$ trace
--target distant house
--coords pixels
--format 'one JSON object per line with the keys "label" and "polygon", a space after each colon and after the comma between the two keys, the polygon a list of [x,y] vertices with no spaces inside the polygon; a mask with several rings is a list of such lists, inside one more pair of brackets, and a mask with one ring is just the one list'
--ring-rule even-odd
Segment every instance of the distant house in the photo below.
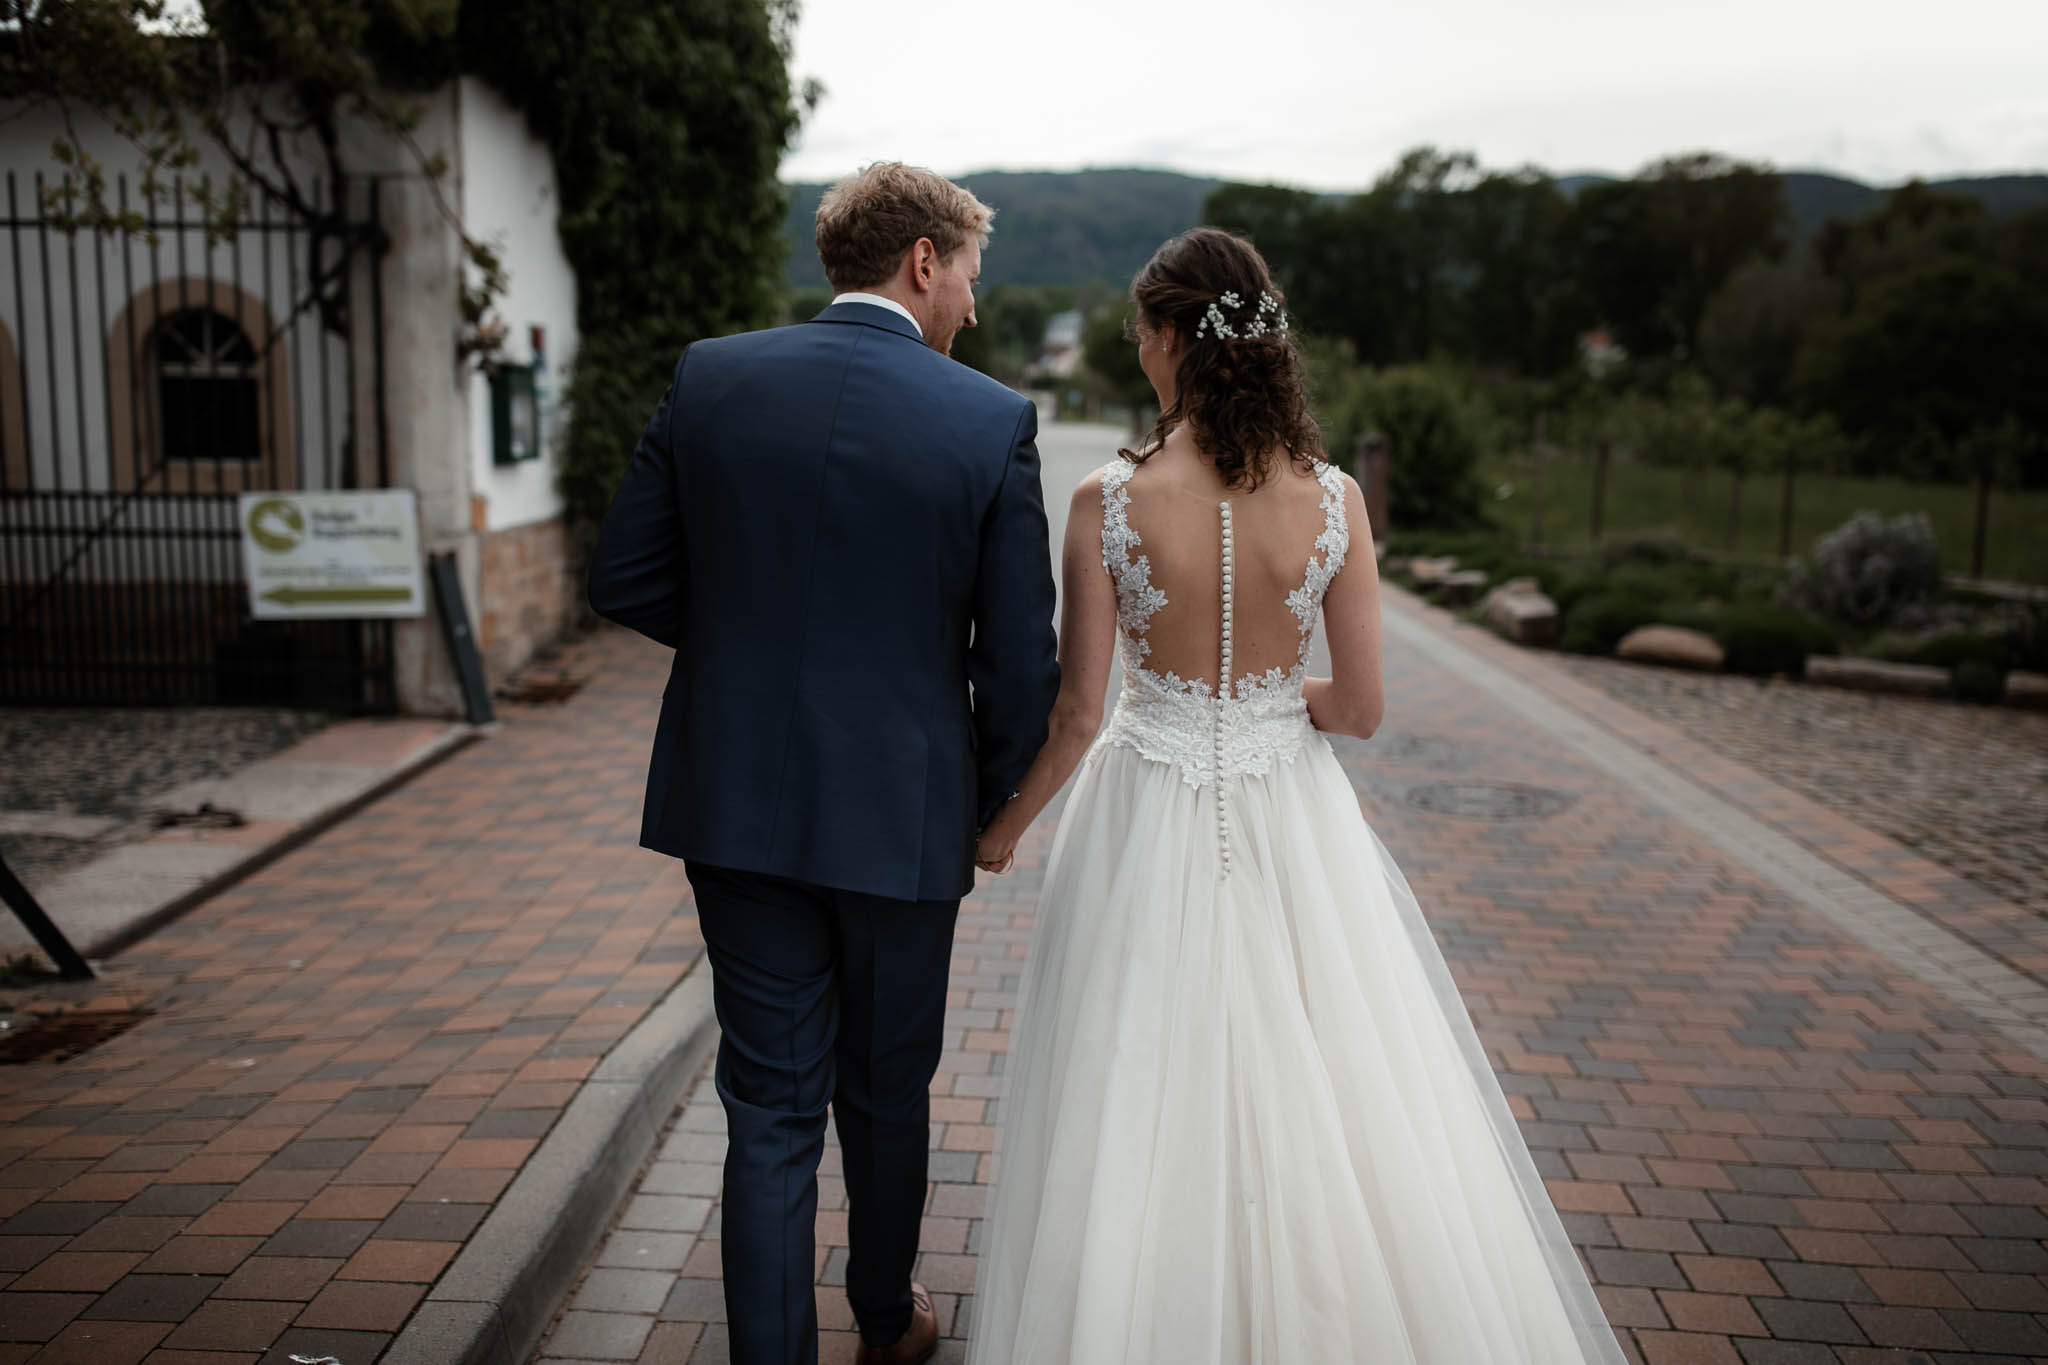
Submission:
{"label": "distant house", "polygon": [[1026,382],[1041,383],[1066,381],[1072,378],[1081,365],[1082,341],[1085,325],[1085,315],[1077,309],[1056,313],[1047,321],[1039,350],[1026,369]]}
{"label": "distant house", "polygon": [[1628,352],[1604,329],[1594,329],[1582,333],[1577,340],[1581,366],[1591,377],[1598,379],[1626,361]]}
{"label": "distant house", "polygon": [[[0,238],[0,702],[278,702],[355,710],[458,711],[459,696],[438,621],[255,621],[241,575],[235,496],[243,491],[408,488],[416,493],[423,551],[453,555],[475,634],[493,676],[505,675],[568,621],[574,600],[556,471],[563,379],[577,352],[576,282],[557,238],[553,157],[507,100],[467,77],[425,96],[417,141],[450,167],[437,187],[392,140],[366,127],[344,129],[346,182],[333,186],[311,152],[292,163],[302,202],[259,193],[225,233],[208,235],[190,193],[147,206],[133,182],[118,189],[151,217],[150,233],[65,232],[42,211],[37,180],[56,175],[49,148],[63,125],[56,110],[0,107],[9,228]],[[498,244],[510,286],[494,306],[508,332],[496,381],[461,357],[460,237],[436,197],[443,195],[474,237]],[[134,164],[134,149],[108,129],[80,126],[86,147],[110,171]],[[211,148],[189,178],[229,179],[227,161]]]}

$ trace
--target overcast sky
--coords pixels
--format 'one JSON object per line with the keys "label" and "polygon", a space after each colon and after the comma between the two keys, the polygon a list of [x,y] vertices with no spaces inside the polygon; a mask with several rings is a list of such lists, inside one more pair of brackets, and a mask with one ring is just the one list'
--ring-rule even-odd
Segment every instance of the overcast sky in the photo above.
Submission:
{"label": "overcast sky", "polygon": [[1178,0],[956,0],[805,0],[792,71],[824,82],[827,94],[782,167],[786,180],[827,180],[878,157],[908,160],[945,172],[1139,165],[1332,189],[1364,187],[1406,148],[1422,143],[1477,152],[1484,165],[1627,173],[1664,154],[1708,148],[1790,169],[1828,169],[1880,184],[1920,175],[2048,170],[2048,0],[1472,0]]}

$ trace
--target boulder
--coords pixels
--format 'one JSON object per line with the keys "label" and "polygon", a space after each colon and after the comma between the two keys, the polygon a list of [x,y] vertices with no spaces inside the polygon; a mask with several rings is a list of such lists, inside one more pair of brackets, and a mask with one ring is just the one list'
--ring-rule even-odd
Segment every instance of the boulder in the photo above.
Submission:
{"label": "boulder", "polygon": [[1434,557],[1417,556],[1410,559],[1407,566],[1408,573],[1418,587],[1427,588],[1438,584],[1447,576],[1456,571],[1457,561],[1456,556]]}
{"label": "boulder", "polygon": [[1950,681],[1948,670],[1937,667],[1842,656],[1814,655],[1807,658],[1804,677],[1809,682],[1860,690],[1926,696],[1939,696],[1948,693]]}
{"label": "boulder", "polygon": [[1510,580],[1491,589],[1481,602],[1481,613],[1488,622],[1516,643],[1540,647],[1554,647],[1558,633],[1558,610],[1554,601],[1542,593],[1536,579],[1524,577]]}
{"label": "boulder", "polygon": [[2035,673],[2015,670],[2006,674],[2004,697],[2005,704],[2036,709],[2048,709],[2048,674]]}
{"label": "boulder", "polygon": [[1472,605],[1486,585],[1489,577],[1486,572],[1477,569],[1452,571],[1437,581],[1436,600],[1442,605],[1453,607]]}
{"label": "boulder", "polygon": [[1724,651],[1712,637],[1698,630],[1666,625],[1649,625],[1635,629],[1622,638],[1615,651],[1618,658],[1717,672],[1723,665]]}

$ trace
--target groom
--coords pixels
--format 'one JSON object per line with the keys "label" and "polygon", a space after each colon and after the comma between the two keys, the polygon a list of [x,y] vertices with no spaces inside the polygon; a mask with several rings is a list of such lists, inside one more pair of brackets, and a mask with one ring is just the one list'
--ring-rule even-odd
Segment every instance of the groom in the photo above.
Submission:
{"label": "groom", "polygon": [[828,1104],[840,1135],[849,1210],[848,1296],[861,1333],[861,1365],[924,1361],[939,1335],[928,1292],[910,1282],[927,1188],[930,1086],[939,1058],[957,900],[973,886],[973,838],[1019,781],[1045,737],[1057,685],[1051,575],[1031,402],[946,357],[958,328],[975,325],[973,291],[992,212],[967,191],[925,170],[880,162],[831,187],[816,214],[817,249],[838,297],[807,324],[696,342],[685,350],[604,522],[589,570],[594,610],[677,650],[654,741],[640,842],[685,860],[709,957],[722,1039],[714,1076],[729,1122],[721,1237],[732,1359],[740,1365],[809,1365],[817,1359],[813,1225]]}

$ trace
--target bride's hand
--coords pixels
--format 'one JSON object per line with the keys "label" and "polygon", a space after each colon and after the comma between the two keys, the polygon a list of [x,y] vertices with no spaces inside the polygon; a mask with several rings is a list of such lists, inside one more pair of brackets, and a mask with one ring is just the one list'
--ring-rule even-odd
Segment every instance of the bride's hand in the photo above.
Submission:
{"label": "bride's hand", "polygon": [[1014,861],[1016,841],[1014,837],[995,838],[996,833],[992,828],[977,841],[975,859],[977,867],[990,873],[1001,874],[1009,871]]}
{"label": "bride's hand", "polygon": [[1011,807],[1006,806],[983,832],[977,841],[975,855],[976,866],[985,871],[998,874],[1008,872],[1012,866],[1021,831],[1016,830],[1013,822],[1004,818]]}

